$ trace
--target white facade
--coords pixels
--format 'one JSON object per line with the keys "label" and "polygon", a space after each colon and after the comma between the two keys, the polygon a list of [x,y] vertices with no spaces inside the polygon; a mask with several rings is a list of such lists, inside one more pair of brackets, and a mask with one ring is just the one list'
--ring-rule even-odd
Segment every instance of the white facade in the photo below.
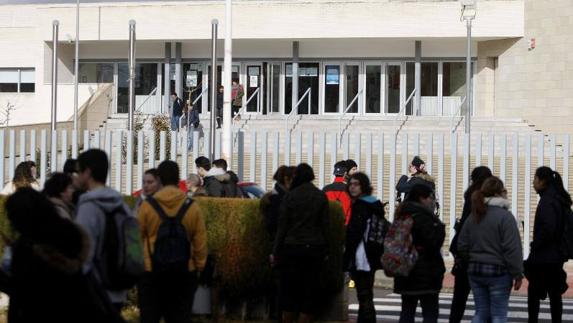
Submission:
{"label": "white facade", "polygon": [[[243,103],[259,88],[260,97],[254,96],[246,110],[254,113],[283,115],[292,109],[289,68],[293,60],[293,42],[299,43],[299,97],[310,87],[312,96],[310,114],[339,114],[356,98],[349,113],[384,115],[397,113],[405,103],[414,87],[416,61],[421,64],[422,81],[420,115],[448,115],[457,109],[465,92],[464,67],[466,28],[460,17],[460,4],[456,1],[420,1],[414,2],[361,0],[353,2],[334,0],[292,1],[247,1],[236,0],[233,9],[233,57],[238,73],[234,76],[248,91]],[[177,43],[181,44],[181,74],[170,75],[176,82],[170,87],[181,94],[186,72],[193,69],[199,72],[198,84],[207,84],[210,47],[211,19],[220,19],[219,38],[224,38],[224,3],[220,1],[180,1],[168,2],[90,3],[81,6],[80,43],[80,106],[100,87],[102,79],[115,85],[112,113],[125,112],[123,90],[128,51],[128,21],[133,18],[137,23],[137,59],[142,73],[137,102],[144,112],[154,113],[163,110],[161,96],[152,94],[165,92],[164,75],[165,47],[167,42],[171,49],[171,66],[177,65]],[[34,70],[35,88],[33,93],[0,92],[0,109],[11,103],[16,110],[11,111],[9,125],[44,123],[50,121],[52,21],[58,19],[60,23],[58,102],[58,121],[67,121],[73,116],[73,84],[75,21],[75,4],[53,4],[49,5],[0,5],[0,73],[21,69]],[[481,1],[477,18],[474,23],[473,59],[478,59],[480,43],[502,42],[524,37],[524,14],[525,0]],[[475,101],[474,114],[483,114],[480,106],[481,98]],[[416,57],[415,42],[421,41],[421,51]],[[479,82],[474,82],[475,96],[480,96]],[[477,63],[473,72],[479,76],[483,69]],[[223,40],[218,44],[222,66]],[[200,107],[206,112],[207,100],[200,100]],[[204,86],[193,93],[204,92]],[[409,114],[415,107],[407,107]]]}

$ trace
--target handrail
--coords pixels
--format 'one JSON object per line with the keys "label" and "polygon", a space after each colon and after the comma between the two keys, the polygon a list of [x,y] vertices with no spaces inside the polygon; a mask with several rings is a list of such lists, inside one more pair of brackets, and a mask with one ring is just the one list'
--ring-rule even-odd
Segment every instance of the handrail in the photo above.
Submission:
{"label": "handrail", "polygon": [[[464,97],[462,101],[455,111],[455,113],[453,113],[450,119],[450,132],[453,133],[457,130],[458,125],[459,127],[459,122],[454,128],[454,120],[460,113],[461,109],[465,102],[467,98],[467,97],[468,96]],[[462,117],[463,119],[463,116]]]}
{"label": "handrail", "polygon": [[[401,128],[397,129],[396,124],[397,121],[400,116],[404,116],[407,114],[405,113],[406,107],[412,99],[417,90],[418,89],[414,88],[410,95],[405,102],[404,102],[395,118],[394,119],[394,125],[393,125],[396,130],[396,132],[395,136],[397,137]],[[407,115],[406,118],[407,120]]]}
{"label": "handrail", "polygon": [[[245,104],[239,109],[237,113],[233,118],[232,120],[235,121],[241,114],[246,108],[247,106],[254,97],[256,95],[257,95],[257,99],[259,103],[260,97],[260,88],[261,90],[260,86],[247,100]],[[260,105],[258,102],[257,112],[259,112],[258,110]]]}
{"label": "handrail", "polygon": [[157,87],[155,87],[146,97],[144,101],[135,109],[135,112],[140,112],[142,106],[148,101],[150,97],[155,95],[157,92]]}
{"label": "handrail", "polygon": [[298,100],[296,104],[292,109],[288,115],[286,115],[285,122],[285,136],[288,131],[288,123],[290,118],[293,114],[293,113],[297,111],[299,106],[306,96],[308,96],[308,109],[310,114],[311,106],[311,92],[312,88],[310,86],[305,92],[302,97]]}
{"label": "handrail", "polygon": [[363,93],[363,89],[361,89],[355,96],[351,102],[351,103],[347,105],[342,114],[339,118],[339,130],[340,138],[342,138],[342,132],[341,123],[343,118],[348,112],[350,108],[357,100],[362,94]]}

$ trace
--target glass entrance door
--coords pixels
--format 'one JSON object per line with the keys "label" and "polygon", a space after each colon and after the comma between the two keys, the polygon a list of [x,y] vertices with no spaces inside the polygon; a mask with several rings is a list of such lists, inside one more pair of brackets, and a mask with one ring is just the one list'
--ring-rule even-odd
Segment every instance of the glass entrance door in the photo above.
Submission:
{"label": "glass entrance door", "polygon": [[[158,113],[160,96],[156,93],[152,95],[157,86],[157,73],[158,63],[144,63],[142,64],[136,64],[135,71],[135,109],[139,112],[147,114],[151,114]],[[127,63],[118,63],[117,107],[117,113],[128,113],[129,107],[129,67]]]}
{"label": "glass entrance door", "polygon": [[[299,63],[298,76],[299,74],[298,83],[298,94],[300,99],[310,88],[310,112],[308,106],[308,102],[309,98],[308,95],[299,103],[297,114],[318,114],[319,110],[319,73],[320,63]],[[292,63],[286,64],[285,90],[285,113],[290,113],[292,109]]]}
{"label": "glass entrance door", "polygon": [[339,113],[341,109],[340,106],[341,72],[341,68],[340,64],[333,64],[329,63],[324,66],[325,83],[324,102],[324,112],[328,114],[329,113]]}
{"label": "glass entrance door", "polygon": [[268,106],[267,111],[271,114],[280,112],[280,105],[281,73],[281,64],[269,63],[267,69],[267,91],[267,101]]}
{"label": "glass entrance door", "polygon": [[370,114],[379,114],[381,111],[382,102],[381,98],[382,88],[382,68],[380,63],[375,65],[366,65],[365,70],[365,91],[364,95],[365,99],[365,113]]}
{"label": "glass entrance door", "polygon": [[[240,83],[240,65],[236,64],[232,64],[232,81]],[[217,65],[217,92],[219,87],[223,85],[223,69],[222,65]],[[205,79],[207,83],[204,88],[207,89],[211,86],[210,85],[211,65],[208,65],[208,73]],[[206,111],[210,111],[211,103],[211,98],[210,91],[206,91],[204,95],[207,95],[208,99],[207,101],[208,103]]]}
{"label": "glass entrance door", "polygon": [[262,100],[263,90],[263,81],[262,64],[248,64],[246,67],[247,74],[246,81],[246,113],[261,113]]}
{"label": "glass entrance door", "polygon": [[386,86],[385,91],[386,109],[386,113],[391,114],[399,113],[400,109],[401,85],[401,66],[398,64],[386,64]]}
{"label": "glass entrance door", "polygon": [[344,72],[345,72],[345,100],[344,109],[347,109],[345,113],[358,113],[359,111],[360,100],[359,93],[360,65],[356,64],[346,64]]}

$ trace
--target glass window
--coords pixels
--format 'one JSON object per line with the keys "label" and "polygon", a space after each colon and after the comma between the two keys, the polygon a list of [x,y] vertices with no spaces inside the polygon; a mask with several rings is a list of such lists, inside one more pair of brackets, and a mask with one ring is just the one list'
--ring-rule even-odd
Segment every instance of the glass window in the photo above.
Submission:
{"label": "glass window", "polygon": [[339,107],[340,71],[340,66],[336,65],[326,65],[325,68],[325,108],[325,113],[334,113],[339,112]]}
{"label": "glass window", "polygon": [[398,113],[400,110],[400,101],[401,71],[401,67],[398,65],[387,65],[386,70],[386,87],[387,113]]}
{"label": "glass window", "polygon": [[[344,108],[349,108],[347,113],[358,113],[359,101],[360,100],[356,99],[353,104],[352,102],[357,96],[359,91],[359,65],[347,65],[345,69],[346,77],[346,107]],[[353,105],[349,107],[350,103]]]}
{"label": "glass window", "polygon": [[446,115],[450,115],[457,111],[466,95],[465,83],[466,71],[466,64],[463,62],[445,62],[443,65],[443,113]]}
{"label": "glass window", "polygon": [[[406,100],[409,98],[415,88],[415,64],[412,62],[407,62],[406,65]],[[413,113],[413,106],[415,99],[415,94],[414,94],[406,106],[406,115],[412,115]]]}
{"label": "glass window", "polygon": [[438,106],[438,63],[422,63],[421,66],[421,112],[420,110],[421,115],[439,115]]}
{"label": "glass window", "polygon": [[370,65],[366,67],[366,113],[380,113],[381,109],[381,65]]}
{"label": "glass window", "polygon": [[2,69],[4,70],[0,70],[0,92],[18,92],[19,73],[18,69]]}
{"label": "glass window", "polygon": [[[135,95],[147,97],[154,90],[157,85],[157,63],[149,63],[147,64],[136,64],[135,72]],[[127,63],[118,63],[118,95],[117,99],[118,109],[117,113],[127,113],[129,109],[129,67]],[[138,102],[137,97],[136,98],[136,103]]]}
{"label": "glass window", "polygon": [[114,63],[79,63],[79,83],[113,83],[114,69]]}
{"label": "glass window", "polygon": [[28,93],[32,93],[35,92],[35,70],[33,69],[24,69],[20,70],[20,92]]}
{"label": "glass window", "polygon": [[0,92],[17,93],[31,93],[35,92],[35,69],[22,69],[14,68],[12,69],[0,69]]}

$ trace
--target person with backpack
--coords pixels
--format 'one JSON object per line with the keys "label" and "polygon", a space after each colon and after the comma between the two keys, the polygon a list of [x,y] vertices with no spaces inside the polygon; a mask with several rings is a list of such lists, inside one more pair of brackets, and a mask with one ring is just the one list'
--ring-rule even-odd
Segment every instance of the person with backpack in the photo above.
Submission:
{"label": "person with backpack", "polygon": [[384,238],[390,224],[384,217],[385,212],[383,204],[372,195],[372,189],[369,178],[366,174],[358,172],[351,176],[348,185],[348,193],[352,199],[352,216],[346,230],[346,246],[344,256],[344,270],[350,273],[355,285],[359,307],[357,323],[376,323],[376,312],[373,301],[373,287],[376,270],[382,269],[381,258],[384,246]]}
{"label": "person with backpack", "polygon": [[143,264],[141,240],[139,238],[137,221],[128,205],[124,202],[121,194],[105,185],[109,167],[108,156],[104,151],[97,149],[89,149],[78,156],[78,184],[88,192],[80,196],[78,205],[76,221],[87,233],[90,242],[89,255],[84,267],[85,272],[93,271],[99,282],[106,290],[115,308],[120,312],[127,299],[127,291],[134,286],[143,271]]}
{"label": "person with backpack", "polygon": [[496,177],[490,177],[483,184],[481,188],[472,194],[472,209],[470,217],[465,221],[458,239],[458,253],[467,264],[467,271],[474,298],[476,311],[472,322],[476,323],[497,322],[506,322],[507,318],[509,301],[512,285],[515,290],[520,290],[523,274],[523,258],[520,234],[515,218],[509,210],[510,203],[507,199],[507,192],[502,181]]}
{"label": "person with backpack", "polygon": [[281,206],[277,234],[270,259],[271,265],[278,266],[280,273],[280,294],[283,323],[294,323],[298,312],[298,322],[309,323],[317,313],[320,291],[320,271],[328,254],[328,239],[330,220],[328,200],[323,192],[314,186],[313,181],[315,177],[312,168],[304,163],[297,166],[290,190],[285,196]]}
{"label": "person with backpack", "polygon": [[533,185],[540,198],[536,212],[533,231],[533,239],[531,243],[530,253],[525,263],[525,275],[528,280],[528,303],[529,323],[538,323],[540,301],[549,296],[551,312],[551,322],[556,323],[561,323],[563,310],[562,295],[568,289],[566,272],[562,269],[565,262],[569,259],[568,255],[563,253],[563,237],[567,235],[571,236],[573,232],[566,221],[571,215],[572,198],[564,187],[561,175],[548,167],[541,167],[536,170]]}
{"label": "person with backpack", "polygon": [[223,185],[217,176],[221,176],[227,174],[224,170],[216,167],[212,167],[211,161],[207,158],[203,156],[199,156],[195,161],[197,171],[203,180],[204,189],[209,197],[225,197],[225,191]]}
{"label": "person with backpack", "polygon": [[412,187],[419,184],[428,186],[432,190],[432,194],[435,195],[435,179],[427,172],[425,163],[419,156],[415,156],[412,161],[409,167],[410,176],[402,175],[398,182],[396,186],[397,194],[405,194],[405,199],[407,199]]}
{"label": "person with backpack", "polygon": [[[407,199],[397,207],[395,219],[385,239],[385,248],[383,258],[383,265],[386,272],[394,267],[388,265],[388,260],[396,256],[395,248],[391,246],[399,243],[403,251],[397,257],[401,270],[390,273],[394,278],[394,292],[401,295],[402,303],[402,309],[399,322],[404,323],[414,322],[418,301],[421,305],[424,323],[436,323],[439,315],[439,296],[445,271],[445,266],[441,251],[442,246],[445,239],[445,225],[434,214],[432,210],[433,200],[433,191],[426,185],[414,185],[411,189]],[[407,262],[408,257],[411,261]]]}
{"label": "person with backpack", "polygon": [[90,246],[89,238],[84,230],[72,221],[61,217],[47,197],[31,188],[21,188],[7,199],[5,206],[6,213],[11,226],[18,236],[12,244],[13,258],[9,272],[0,271],[0,290],[9,296],[8,322],[50,322],[73,323],[79,322],[92,323],[110,322],[117,323],[124,321],[112,306],[106,293],[94,280],[92,273],[83,273],[82,266],[89,260]]}
{"label": "person with backpack", "polygon": [[143,203],[138,216],[144,248],[145,260],[145,273],[138,287],[139,297],[139,305],[142,323],[159,323],[162,318],[167,322],[191,322],[191,313],[194,295],[198,285],[198,275],[205,267],[207,256],[207,234],[204,220],[197,204],[178,188],[180,178],[178,164],[172,161],[164,161],[158,167],[159,176],[163,188],[152,197],[148,197]]}
{"label": "person with backpack", "polygon": [[454,265],[452,269],[452,273],[455,277],[453,297],[450,310],[449,323],[460,323],[463,318],[469,294],[471,290],[469,280],[467,273],[467,264],[459,257],[457,249],[457,243],[459,235],[463,226],[471,212],[471,198],[472,194],[480,189],[485,180],[493,176],[491,170],[485,166],[479,166],[474,169],[470,175],[471,183],[469,187],[464,194],[464,203],[460,220],[455,224],[455,234],[450,245],[450,251],[454,257],[455,261]]}
{"label": "person with backpack", "polygon": [[351,206],[352,202],[347,190],[347,183],[348,169],[346,161],[338,161],[334,166],[334,174],[335,178],[333,183],[326,185],[323,189],[327,197],[331,201],[335,201],[340,203],[344,213],[345,217],[345,224],[348,225],[351,217]]}

